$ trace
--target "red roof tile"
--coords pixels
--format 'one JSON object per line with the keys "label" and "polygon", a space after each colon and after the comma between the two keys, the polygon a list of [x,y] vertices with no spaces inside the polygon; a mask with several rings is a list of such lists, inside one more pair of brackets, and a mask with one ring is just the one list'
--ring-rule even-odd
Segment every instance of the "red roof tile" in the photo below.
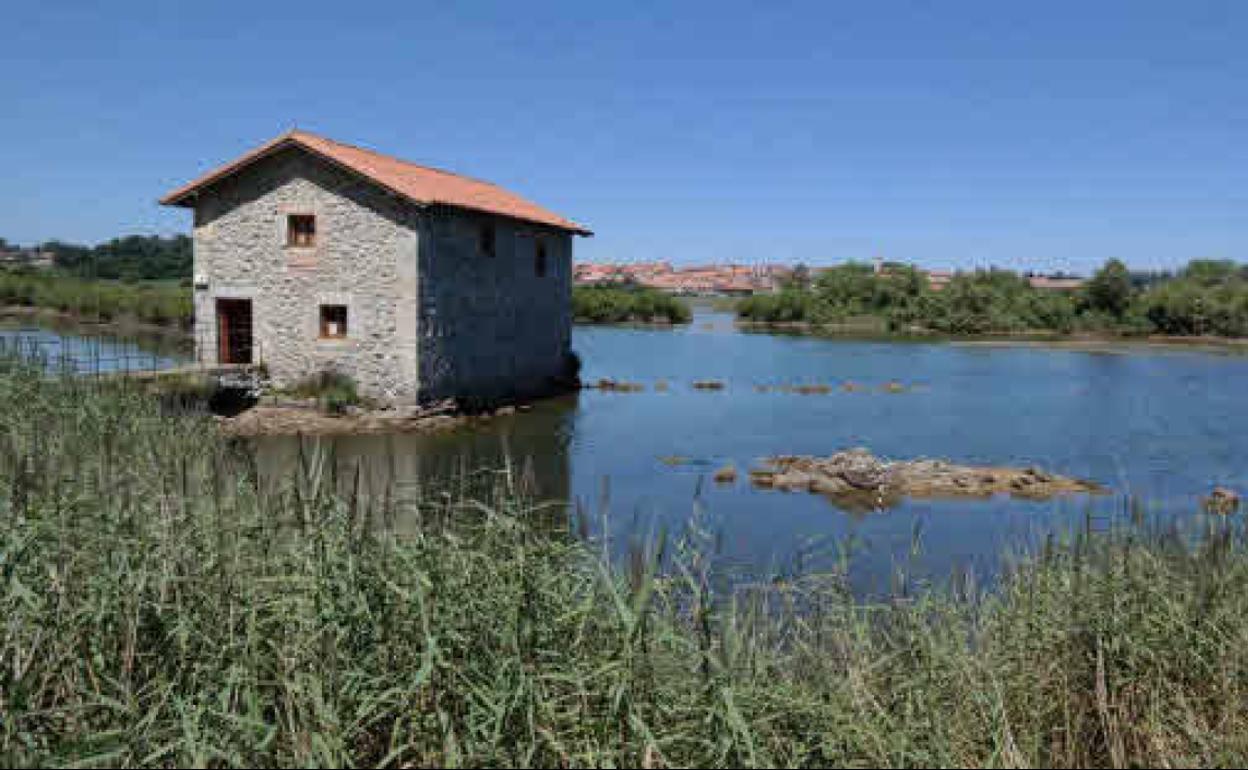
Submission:
{"label": "red roof tile", "polygon": [[164,196],[159,202],[165,205],[187,205],[188,198],[200,189],[232,174],[260,159],[287,147],[299,147],[372,181],[380,186],[420,204],[437,204],[489,213],[550,226],[581,235],[593,235],[588,229],[494,184],[417,164],[298,130],[291,130],[231,162],[217,168]]}

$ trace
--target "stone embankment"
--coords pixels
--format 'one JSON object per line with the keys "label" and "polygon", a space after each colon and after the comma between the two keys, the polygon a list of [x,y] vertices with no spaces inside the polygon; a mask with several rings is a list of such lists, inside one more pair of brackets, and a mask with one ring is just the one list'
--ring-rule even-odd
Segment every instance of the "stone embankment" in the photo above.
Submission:
{"label": "stone embankment", "polygon": [[430,405],[379,410],[348,409],[346,413],[339,415],[327,414],[319,410],[315,399],[264,402],[232,418],[217,417],[221,430],[228,435],[249,437],[272,435],[297,435],[321,436],[390,433],[430,433],[482,422],[497,417],[504,417],[519,411],[527,411],[531,408],[528,404],[508,405],[469,414],[459,411],[454,402],[449,400]]}
{"label": "stone embankment", "polygon": [[763,468],[751,471],[751,482],[757,487],[790,491],[806,491],[827,496],[839,504],[857,508],[887,507],[906,497],[929,499],[983,498],[999,494],[1041,500],[1061,495],[1103,493],[1104,489],[1094,482],[1052,474],[1035,468],[1020,468],[960,465],[941,460],[891,461],[877,457],[867,450],[859,448],[836,453],[827,457],[803,456],[780,456],[768,458]]}

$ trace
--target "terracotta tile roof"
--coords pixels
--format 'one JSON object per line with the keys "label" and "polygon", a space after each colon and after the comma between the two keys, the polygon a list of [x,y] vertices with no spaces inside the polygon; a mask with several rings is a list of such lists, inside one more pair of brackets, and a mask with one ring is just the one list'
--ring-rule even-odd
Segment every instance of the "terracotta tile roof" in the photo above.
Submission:
{"label": "terracotta tile roof", "polygon": [[588,229],[494,184],[417,164],[325,138],[305,131],[291,130],[231,162],[217,168],[164,196],[159,202],[165,205],[187,205],[192,194],[266,156],[283,149],[297,146],[366,178],[380,186],[420,204],[443,205],[489,213],[550,226],[581,235],[593,235]]}
{"label": "terracotta tile roof", "polygon": [[1042,289],[1063,290],[1074,290],[1083,286],[1085,282],[1082,278],[1069,277],[1029,276],[1027,280],[1032,288]]}

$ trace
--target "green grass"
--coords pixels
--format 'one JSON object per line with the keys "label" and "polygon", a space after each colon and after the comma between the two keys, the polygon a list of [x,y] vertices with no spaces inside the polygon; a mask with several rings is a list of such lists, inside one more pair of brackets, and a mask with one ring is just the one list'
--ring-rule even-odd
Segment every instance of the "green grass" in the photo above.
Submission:
{"label": "green grass", "polygon": [[59,273],[0,270],[0,305],[44,308],[73,315],[83,320],[112,322],[130,320],[157,325],[176,326],[189,329],[192,323],[193,307],[190,288],[174,281],[129,282],[86,279]]}
{"label": "green grass", "polygon": [[1248,758],[1248,552],[1238,520],[1214,527],[1193,547],[1177,536],[1130,531],[1054,543],[1007,573],[991,593],[963,583],[865,604],[851,599],[837,574],[799,574],[725,590],[697,528],[654,549],[636,548],[618,569],[555,508],[531,500],[509,472],[491,473],[489,490],[474,498],[434,487],[370,494],[320,450],[306,449],[294,474],[261,481],[247,452],[215,435],[210,418],[171,409],[125,384],[49,378],[8,361],[0,370],[0,716],[0,759],[16,765],[141,766],[476,765],[613,766],[1236,765]]}
{"label": "green grass", "polygon": [[573,288],[572,297],[573,318],[579,323],[622,323],[631,322],[684,324],[690,322],[692,314],[688,304],[673,296],[656,290],[624,285],[605,286],[578,286]]}

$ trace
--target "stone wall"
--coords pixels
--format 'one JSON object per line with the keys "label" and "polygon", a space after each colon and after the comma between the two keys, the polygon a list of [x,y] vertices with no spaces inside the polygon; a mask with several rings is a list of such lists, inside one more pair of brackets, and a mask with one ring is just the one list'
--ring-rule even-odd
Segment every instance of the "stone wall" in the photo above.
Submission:
{"label": "stone wall", "polygon": [[[564,373],[570,351],[571,311],[572,236],[565,232],[500,218],[493,218],[455,210],[431,210],[424,223],[420,261],[420,345],[419,354],[422,397],[437,398],[452,395],[491,397],[537,394],[551,390],[552,381]],[[494,228],[495,251],[492,257],[481,250],[481,227],[489,222]],[[537,275],[536,252],[539,242],[546,246],[546,275]]]}
{"label": "stone wall", "polygon": [[[408,403],[416,401],[416,266],[420,212],[416,207],[353,175],[294,148],[259,161],[203,192],[197,200],[194,231],[196,339],[201,361],[217,362],[216,300],[223,297],[252,299],[254,362],[264,364],[276,385],[287,385],[326,369],[336,369],[354,377],[362,393],[382,400]],[[287,214],[316,215],[316,246],[300,248],[286,246]],[[320,304],[342,304],[349,308],[346,339],[320,339]]]}
{"label": "stone wall", "polygon": [[[196,338],[201,361],[217,362],[216,299],[252,299],[254,361],[265,365],[275,384],[284,386],[328,368],[354,377],[362,394],[385,402],[404,403],[454,396],[490,398],[544,393],[565,370],[570,348],[571,236],[566,232],[460,210],[419,207],[299,149],[288,149],[256,163],[203,191],[197,200],[194,231]],[[296,249],[285,245],[288,214],[316,215],[316,246]],[[319,305],[339,304],[348,306],[347,339],[320,339]],[[481,252],[480,227],[488,221],[494,228],[494,256]],[[537,275],[536,252],[540,241],[546,248],[546,275]]]}

